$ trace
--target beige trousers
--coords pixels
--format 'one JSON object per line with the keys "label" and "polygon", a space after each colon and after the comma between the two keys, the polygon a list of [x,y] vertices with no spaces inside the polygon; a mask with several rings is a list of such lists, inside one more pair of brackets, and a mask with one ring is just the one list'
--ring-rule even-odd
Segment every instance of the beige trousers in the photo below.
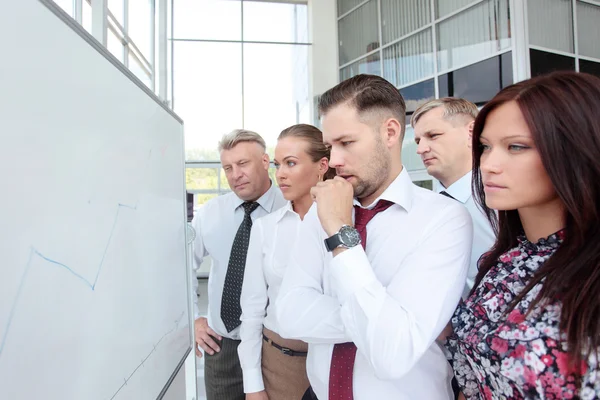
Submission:
{"label": "beige trousers", "polygon": [[[301,400],[303,395],[309,387],[309,383],[306,371],[306,357],[300,356],[291,356],[283,354],[280,350],[274,347],[269,343],[263,340],[262,355],[262,366],[263,378],[265,389],[270,400]],[[265,328],[263,332],[265,336],[278,345],[300,352],[307,352],[309,346],[304,342],[297,340],[284,339],[276,333]]]}

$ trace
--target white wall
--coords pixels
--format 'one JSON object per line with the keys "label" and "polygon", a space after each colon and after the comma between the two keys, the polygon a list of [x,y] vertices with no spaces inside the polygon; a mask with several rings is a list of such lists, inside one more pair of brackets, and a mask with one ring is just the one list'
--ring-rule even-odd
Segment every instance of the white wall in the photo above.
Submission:
{"label": "white wall", "polygon": [[[309,62],[312,78],[310,84],[310,91],[313,102],[315,97],[320,95],[338,83],[338,54],[337,21],[336,0],[309,0],[308,4],[309,8],[309,24],[310,40],[312,44],[309,54]],[[313,121],[316,119],[313,114]]]}

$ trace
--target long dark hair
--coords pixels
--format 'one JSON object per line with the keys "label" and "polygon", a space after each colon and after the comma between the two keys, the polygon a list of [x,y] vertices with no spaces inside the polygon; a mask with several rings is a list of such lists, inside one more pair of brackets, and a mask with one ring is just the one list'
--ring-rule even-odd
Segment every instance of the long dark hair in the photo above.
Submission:
{"label": "long dark hair", "polygon": [[543,264],[513,303],[512,308],[536,285],[543,281],[541,291],[529,308],[528,313],[540,302],[561,300],[562,310],[559,328],[566,336],[570,363],[576,375],[580,373],[580,364],[600,348],[600,116],[600,78],[588,74],[571,72],[558,72],[517,83],[504,89],[483,107],[475,122],[473,132],[473,192],[478,203],[484,209],[497,233],[497,239],[491,250],[481,258],[475,288],[502,254],[517,245],[517,237],[524,232],[517,210],[499,211],[497,215],[485,205],[485,196],[480,168],[480,159],[482,152],[479,140],[489,113],[503,104],[513,101],[517,103],[525,119],[541,158],[543,165],[566,211],[566,223],[563,242],[551,258]]}
{"label": "long dark hair", "polygon": [[[323,141],[323,136],[321,130],[314,126],[306,124],[298,124],[289,127],[283,130],[277,138],[280,139],[287,137],[294,137],[302,139],[308,142],[309,146],[307,153],[313,162],[319,162],[324,156],[329,162],[330,156],[330,149]],[[329,168],[327,172],[323,175],[323,180],[332,179],[336,174],[335,168]]]}

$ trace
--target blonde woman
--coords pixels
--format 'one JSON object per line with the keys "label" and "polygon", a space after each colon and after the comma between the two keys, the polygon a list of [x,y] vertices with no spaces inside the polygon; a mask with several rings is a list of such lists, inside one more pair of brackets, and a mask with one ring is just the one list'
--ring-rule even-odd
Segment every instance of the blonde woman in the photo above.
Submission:
{"label": "blonde woman", "polygon": [[275,152],[276,179],[288,204],[270,215],[257,220],[253,225],[245,270],[241,301],[242,310],[241,343],[238,349],[243,375],[246,399],[297,400],[301,398],[309,386],[306,369],[307,344],[301,341],[284,339],[280,336],[276,317],[275,302],[290,256],[290,249],[296,240],[299,224],[313,203],[309,190],[320,181],[333,175],[328,166],[329,150],[323,143],[321,131],[313,126],[301,124],[286,128],[279,136]]}

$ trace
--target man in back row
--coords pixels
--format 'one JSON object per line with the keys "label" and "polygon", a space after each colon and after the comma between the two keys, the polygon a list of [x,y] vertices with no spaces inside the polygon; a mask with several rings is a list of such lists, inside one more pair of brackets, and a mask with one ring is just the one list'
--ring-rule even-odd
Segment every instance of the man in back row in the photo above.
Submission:
{"label": "man in back row", "polygon": [[316,203],[304,218],[278,298],[278,316],[283,336],[309,342],[307,370],[313,392],[307,392],[305,398],[357,400],[386,399],[412,399],[447,400],[453,397],[450,381],[451,371],[444,355],[435,340],[450,319],[462,293],[470,258],[472,222],[466,209],[453,200],[414,185],[401,161],[401,150],[405,124],[405,103],[398,90],[383,78],[371,75],[357,75],[324,93],[319,102],[324,141],[331,146],[330,166],[336,168],[338,177],[318,184],[312,192]]}
{"label": "man in back row", "polygon": [[463,294],[463,299],[467,297],[474,284],[478,270],[477,263],[482,254],[488,251],[495,241],[495,236],[488,220],[483,212],[474,201],[471,188],[472,166],[472,133],[475,119],[479,113],[476,105],[464,99],[448,97],[429,101],[418,108],[411,117],[411,124],[414,129],[415,141],[417,145],[417,152],[421,157],[429,174],[439,180],[442,186],[441,194],[453,199],[464,205],[469,213],[473,222],[473,239],[470,265]]}

